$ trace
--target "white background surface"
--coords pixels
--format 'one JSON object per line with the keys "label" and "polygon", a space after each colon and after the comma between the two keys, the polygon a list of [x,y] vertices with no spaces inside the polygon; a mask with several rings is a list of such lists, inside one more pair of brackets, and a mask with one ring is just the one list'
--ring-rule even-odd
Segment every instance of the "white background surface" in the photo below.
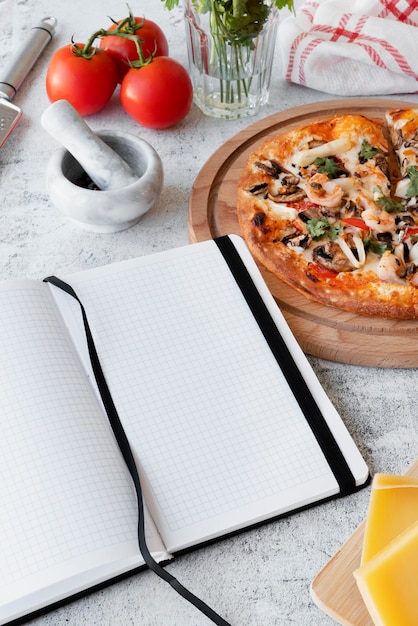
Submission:
{"label": "white background surface", "polygon": [[[67,221],[50,203],[44,181],[46,164],[57,145],[40,126],[40,116],[49,103],[44,86],[47,63],[54,50],[70,42],[71,37],[80,42],[97,29],[109,25],[108,14],[118,20],[126,15],[126,2],[90,0],[48,3],[44,0],[1,0],[0,5],[1,38],[0,43],[0,67],[30,27],[47,15],[55,15],[59,21],[57,33],[14,100],[24,110],[24,118],[0,153],[0,278],[42,278],[53,273],[79,270],[187,244],[187,212],[189,195],[198,172],[213,152],[234,134],[256,120],[293,106],[335,97],[287,83],[281,78],[280,58],[276,59],[269,104],[254,118],[232,122],[207,118],[194,106],[187,118],[176,127],[163,131],[152,131],[140,127],[121,110],[116,93],[108,107],[87,121],[93,129],[118,129],[140,135],[160,153],[165,173],[164,190],[157,204],[134,228],[114,235],[100,235],[81,230]],[[357,494],[319,506],[183,556],[168,566],[171,572],[234,626],[328,626],[335,623],[314,605],[309,594],[309,584],[314,576],[355,529],[366,514],[369,490],[365,489]],[[417,372],[413,370],[384,370],[343,365],[309,357],[315,370],[358,445],[372,471],[403,473],[418,456],[417,435]],[[96,625],[199,626],[211,623],[150,572],[144,572],[30,622],[33,626]],[[133,12],[158,22],[167,35],[172,56],[186,65],[186,50],[181,9],[167,12],[159,0],[147,0],[141,3],[130,3]],[[418,96],[406,96],[406,100],[418,101]],[[376,336],[376,350],[381,349]]]}

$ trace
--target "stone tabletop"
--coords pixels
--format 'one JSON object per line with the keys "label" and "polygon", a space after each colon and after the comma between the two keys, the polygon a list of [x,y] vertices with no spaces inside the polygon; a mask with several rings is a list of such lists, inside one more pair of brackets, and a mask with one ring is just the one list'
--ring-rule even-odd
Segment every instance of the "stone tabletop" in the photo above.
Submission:
{"label": "stone tabletop", "polygon": [[[13,101],[23,109],[23,119],[0,152],[0,278],[41,278],[54,273],[80,270],[188,244],[187,223],[188,199],[196,176],[210,155],[228,139],[254,121],[294,106],[328,100],[333,96],[286,83],[282,77],[280,59],[276,54],[269,104],[254,118],[231,121],[221,121],[206,117],[194,106],[186,119],[171,129],[158,131],[142,128],[122,111],[116,91],[108,107],[87,119],[93,130],[119,130],[140,136],[152,145],[161,157],[164,169],[164,190],[154,207],[133,228],[113,234],[99,234],[83,230],[70,222],[53,206],[46,191],[45,174],[48,161],[59,145],[40,125],[41,114],[49,104],[44,85],[48,61],[54,51],[72,40],[83,41],[98,28],[109,24],[108,15],[118,20],[126,15],[126,2],[96,0],[49,3],[45,0],[1,0],[0,7],[2,34],[0,41],[0,67],[28,29],[44,17],[53,14],[58,20],[57,32]],[[366,512],[369,492],[367,488],[353,495],[326,503],[179,557],[167,567],[176,577],[235,626],[330,626],[335,622],[319,610],[311,600],[309,586],[313,578],[362,520]],[[404,472],[418,456],[417,398],[417,371],[413,369],[376,369],[342,364],[308,357],[325,389],[355,440],[372,472]],[[29,622],[34,626],[127,626],[202,626],[210,623],[152,573],[145,571]],[[187,65],[182,10],[166,11],[160,0],[145,0],[141,3],[130,3],[133,11],[157,22],[166,33],[172,57]],[[404,99],[418,102],[418,96],[411,95]]]}

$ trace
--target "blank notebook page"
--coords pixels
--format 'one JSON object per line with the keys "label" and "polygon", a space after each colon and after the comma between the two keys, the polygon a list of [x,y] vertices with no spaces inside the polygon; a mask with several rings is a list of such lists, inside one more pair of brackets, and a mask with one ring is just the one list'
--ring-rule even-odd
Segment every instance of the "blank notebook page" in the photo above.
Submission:
{"label": "blank notebook page", "polygon": [[0,337],[1,349],[0,372],[0,499],[1,505],[0,528],[0,593],[3,603],[17,599],[43,585],[53,584],[59,576],[72,576],[80,570],[81,563],[88,569],[102,564],[105,559],[117,560],[124,551],[134,555],[136,525],[135,500],[131,482],[105,418],[100,411],[60,319],[45,285],[37,282],[22,281],[2,284],[0,290]]}
{"label": "blank notebook page", "polygon": [[222,256],[213,242],[204,243],[67,277],[85,307],[101,362],[119,414],[138,461],[148,504],[169,551],[196,544],[202,536],[209,538],[288,510],[338,491],[337,483],[285,379]]}

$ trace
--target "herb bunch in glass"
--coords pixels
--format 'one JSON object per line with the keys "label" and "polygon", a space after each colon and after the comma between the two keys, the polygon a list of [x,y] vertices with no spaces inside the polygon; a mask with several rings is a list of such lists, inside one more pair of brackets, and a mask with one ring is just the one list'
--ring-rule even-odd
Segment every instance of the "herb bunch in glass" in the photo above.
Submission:
{"label": "herb bunch in glass", "polygon": [[[263,72],[271,72],[271,66],[267,62],[267,48],[271,49],[273,43],[262,38],[263,30],[273,14],[286,7],[294,11],[294,0],[184,0],[186,18],[190,21],[195,32],[202,32],[201,39],[189,55],[195,63],[200,64],[200,73],[216,79],[216,89],[212,89],[213,93],[205,94],[204,98],[212,98],[219,105],[240,107],[241,103],[248,103],[251,107],[251,97],[263,103],[264,94],[259,93],[270,80],[270,76],[264,77]],[[180,0],[162,0],[169,9],[177,5]],[[206,29],[208,41],[204,40]],[[203,23],[209,25],[203,29]],[[201,58],[196,60],[200,54]]]}

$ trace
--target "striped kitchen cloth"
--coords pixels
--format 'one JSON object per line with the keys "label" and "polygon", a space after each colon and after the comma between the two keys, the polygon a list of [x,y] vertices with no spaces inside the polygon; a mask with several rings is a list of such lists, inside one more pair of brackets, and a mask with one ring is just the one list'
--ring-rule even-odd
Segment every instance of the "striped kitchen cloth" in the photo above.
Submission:
{"label": "striped kitchen cloth", "polygon": [[413,93],[418,92],[418,1],[407,0],[306,0],[295,12],[279,24],[278,44],[286,80],[314,89],[342,96],[356,96]]}

